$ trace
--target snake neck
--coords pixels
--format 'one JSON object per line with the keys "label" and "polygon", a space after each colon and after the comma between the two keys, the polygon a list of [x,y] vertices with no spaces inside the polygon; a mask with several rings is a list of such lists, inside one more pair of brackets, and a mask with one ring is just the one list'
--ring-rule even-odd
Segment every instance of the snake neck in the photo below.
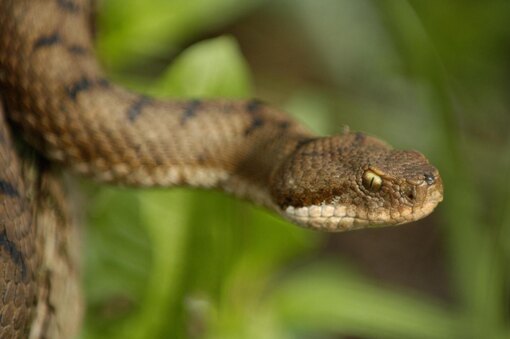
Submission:
{"label": "snake neck", "polygon": [[0,19],[0,82],[10,117],[18,126],[29,143],[51,159],[103,182],[137,186],[167,186],[182,185],[199,187],[218,188],[265,205],[271,205],[268,192],[270,176],[303,139],[310,139],[310,134],[285,114],[257,100],[240,101],[212,100],[160,100],[129,91],[108,81],[96,61],[89,25],[89,1],[68,1],[44,0],[34,1],[6,0]]}

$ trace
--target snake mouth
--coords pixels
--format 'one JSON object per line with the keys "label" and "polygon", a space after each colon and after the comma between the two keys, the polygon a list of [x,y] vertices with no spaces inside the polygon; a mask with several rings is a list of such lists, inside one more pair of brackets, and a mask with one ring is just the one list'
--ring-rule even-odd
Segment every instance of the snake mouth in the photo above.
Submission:
{"label": "snake mouth", "polygon": [[428,216],[442,200],[442,193],[438,190],[433,190],[429,195],[425,202],[419,206],[400,205],[398,209],[377,208],[366,209],[353,205],[329,204],[312,205],[299,207],[288,206],[282,210],[282,214],[292,222],[304,227],[331,232],[339,232],[371,227],[379,227],[406,224]]}
{"label": "snake mouth", "polygon": [[337,231],[337,232],[361,228],[369,225],[369,220],[366,218],[362,218],[358,217],[357,209],[354,205],[349,206],[343,205],[321,204],[323,205],[313,205],[300,207],[288,206],[283,211],[283,215],[292,222],[304,227],[333,232]]}

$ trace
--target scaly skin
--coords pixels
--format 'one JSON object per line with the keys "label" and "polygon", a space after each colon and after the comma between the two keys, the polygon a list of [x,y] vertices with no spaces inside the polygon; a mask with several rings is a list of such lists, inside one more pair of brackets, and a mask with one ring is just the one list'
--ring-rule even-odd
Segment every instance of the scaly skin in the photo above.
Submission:
{"label": "scaly skin", "polygon": [[[27,142],[49,160],[103,182],[135,186],[189,186],[219,189],[263,205],[300,225],[330,231],[340,231],[369,226],[394,225],[416,220],[429,214],[442,199],[442,183],[438,172],[419,152],[394,150],[384,142],[360,133],[350,133],[329,137],[316,137],[284,113],[258,101],[199,100],[163,101],[137,94],[109,82],[103,74],[95,57],[89,23],[91,1],[84,0],[0,0],[0,89],[10,121]],[[20,287],[19,297],[25,302],[16,304],[18,315],[13,314],[14,300],[0,297],[0,330],[15,337],[28,330],[32,316],[34,300],[38,306],[32,330],[33,339],[43,335],[47,328],[60,328],[74,312],[59,316],[68,307],[58,293],[76,295],[76,289],[71,288],[65,292],[52,288],[54,275],[75,274],[71,259],[64,265],[50,265],[66,256],[45,256],[34,237],[33,227],[28,227],[24,237],[16,236],[17,223],[3,223],[2,260],[10,267],[0,284],[0,291],[7,295],[9,286],[14,280]],[[27,221],[34,212],[35,201],[19,205],[25,195],[19,185],[19,199],[8,195],[9,187],[18,187],[20,173],[15,169],[0,179],[7,182],[0,194],[7,204],[16,207]],[[43,196],[53,197],[54,204],[40,204],[41,229],[50,224],[66,224],[68,220],[50,211],[64,199],[57,186],[49,183],[38,199],[51,201]],[[45,262],[52,274],[40,274],[33,262]],[[12,148],[7,143],[0,151],[5,168],[10,168],[5,160]],[[51,331],[51,337],[68,336],[72,331]],[[46,289],[39,288],[42,276],[47,276]],[[45,312],[41,311],[49,300],[57,300]],[[68,240],[52,233],[64,246]],[[56,312],[52,317],[41,316],[49,311]],[[24,267],[29,274],[19,276]]]}

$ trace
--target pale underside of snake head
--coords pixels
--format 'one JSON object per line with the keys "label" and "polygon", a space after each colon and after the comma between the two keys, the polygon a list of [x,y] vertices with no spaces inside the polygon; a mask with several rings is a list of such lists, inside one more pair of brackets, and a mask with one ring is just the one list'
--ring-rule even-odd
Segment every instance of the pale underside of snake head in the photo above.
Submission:
{"label": "pale underside of snake head", "polygon": [[282,215],[300,225],[330,231],[341,231],[374,226],[398,225],[420,219],[431,213],[443,197],[442,179],[437,171],[420,152],[397,150],[377,139],[361,133],[347,133],[342,135],[324,138],[311,139],[304,142],[285,160],[278,170],[273,173],[271,180],[271,194]]}

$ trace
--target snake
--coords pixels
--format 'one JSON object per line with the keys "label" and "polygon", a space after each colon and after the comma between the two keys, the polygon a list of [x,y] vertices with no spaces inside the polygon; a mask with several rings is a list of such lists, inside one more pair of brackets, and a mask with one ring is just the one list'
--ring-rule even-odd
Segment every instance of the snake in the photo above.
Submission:
{"label": "snake", "polygon": [[443,185],[438,170],[419,151],[395,149],[385,142],[366,133],[345,131],[332,136],[318,136],[284,112],[258,99],[158,99],[125,88],[110,81],[103,71],[95,53],[91,19],[93,0],[0,0],[0,213],[0,338],[71,338],[79,329],[82,312],[77,259],[77,237],[60,172],[66,170],[109,184],[139,187],[162,187],[185,186],[220,190],[265,207],[300,226],[331,232],[401,224],[418,220],[430,214],[443,198]]}

